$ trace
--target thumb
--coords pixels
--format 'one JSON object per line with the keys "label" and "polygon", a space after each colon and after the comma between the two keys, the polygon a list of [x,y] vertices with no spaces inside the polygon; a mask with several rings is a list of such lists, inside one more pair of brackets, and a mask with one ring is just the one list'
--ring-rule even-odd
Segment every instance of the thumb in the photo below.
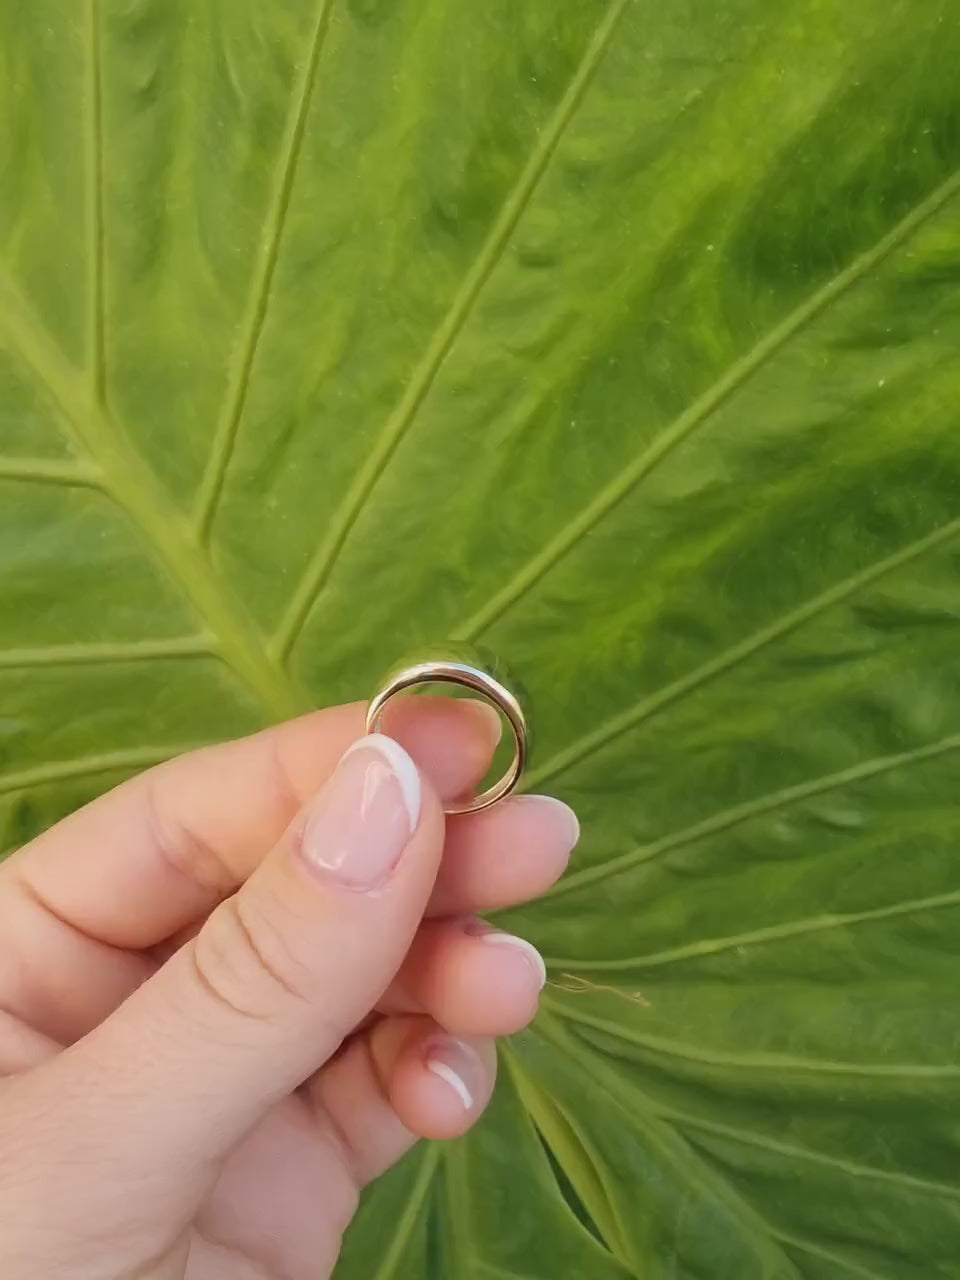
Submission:
{"label": "thumb", "polygon": [[313,1074],[375,1005],[403,960],[425,910],[442,854],[444,823],[439,803],[408,755],[394,740],[376,734],[360,740],[346,753],[333,775],[239,892],[219,905],[198,933],[104,1023],[55,1062],[63,1069],[82,1067],[84,1124],[106,1122],[122,1150],[110,1153],[116,1169],[175,1171],[221,1158],[275,1101]]}

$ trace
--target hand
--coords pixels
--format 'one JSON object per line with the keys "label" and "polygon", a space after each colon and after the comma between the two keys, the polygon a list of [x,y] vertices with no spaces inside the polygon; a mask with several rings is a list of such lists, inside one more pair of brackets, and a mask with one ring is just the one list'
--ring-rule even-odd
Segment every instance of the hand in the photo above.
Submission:
{"label": "hand", "polygon": [[0,1272],[5,1280],[315,1280],[330,1273],[362,1187],[393,1164],[419,1136],[441,1139],[463,1134],[480,1116],[494,1087],[494,1037],[519,1030],[534,1016],[545,970],[532,946],[484,927],[472,914],[540,895],[562,872],[576,837],[576,820],[568,808],[549,798],[515,797],[483,813],[444,820],[440,802],[479,784],[498,738],[490,712],[473,702],[417,698],[397,707],[393,739],[369,738],[347,750],[363,731],[362,707],[320,712],[244,740],[198,751],[137,777],[65,820],[0,866]]}

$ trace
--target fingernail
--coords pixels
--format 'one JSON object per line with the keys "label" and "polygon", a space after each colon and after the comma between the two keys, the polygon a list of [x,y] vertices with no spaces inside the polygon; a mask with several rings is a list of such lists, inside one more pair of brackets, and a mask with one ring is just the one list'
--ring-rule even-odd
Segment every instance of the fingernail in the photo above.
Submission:
{"label": "fingernail", "polygon": [[427,1070],[445,1083],[456,1095],[465,1112],[472,1110],[483,1086],[483,1067],[477,1055],[470,1046],[459,1040],[444,1038],[429,1042],[425,1050],[424,1059]]}
{"label": "fingernail", "polygon": [[481,699],[463,699],[463,701],[477,717],[483,725],[483,730],[488,736],[493,746],[499,745],[502,735],[503,727],[500,715],[493,706]]}
{"label": "fingernail", "polygon": [[521,955],[537,977],[538,989],[542,989],[547,980],[546,966],[540,954],[534,946],[524,939],[493,928],[478,920],[471,920],[465,926],[465,932],[487,945],[499,946],[512,949]]}
{"label": "fingernail", "polygon": [[555,823],[568,850],[572,851],[580,839],[580,825],[576,814],[572,808],[555,797],[543,795],[523,795],[512,802],[527,805],[538,805],[543,811],[551,813],[551,821]]}
{"label": "fingernail", "polygon": [[420,778],[415,764],[400,745],[386,736],[377,734],[360,739],[345,753],[336,770],[317,797],[303,827],[300,843],[301,856],[311,869],[356,892],[375,888],[386,880],[401,858],[419,819],[421,799]]}

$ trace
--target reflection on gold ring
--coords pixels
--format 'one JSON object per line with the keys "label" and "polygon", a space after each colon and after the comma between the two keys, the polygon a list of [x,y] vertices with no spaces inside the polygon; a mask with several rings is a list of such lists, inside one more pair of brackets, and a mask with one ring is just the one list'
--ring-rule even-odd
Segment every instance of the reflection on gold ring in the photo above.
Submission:
{"label": "reflection on gold ring", "polygon": [[509,794],[517,785],[526,766],[529,750],[527,719],[517,697],[489,671],[474,663],[449,659],[438,659],[413,663],[391,673],[369,704],[366,719],[366,732],[381,732],[385,707],[391,698],[406,690],[429,684],[455,684],[480,695],[504,715],[512,731],[515,749],[511,763],[502,777],[486,790],[462,802],[448,802],[444,810],[449,814],[476,812],[489,807]]}

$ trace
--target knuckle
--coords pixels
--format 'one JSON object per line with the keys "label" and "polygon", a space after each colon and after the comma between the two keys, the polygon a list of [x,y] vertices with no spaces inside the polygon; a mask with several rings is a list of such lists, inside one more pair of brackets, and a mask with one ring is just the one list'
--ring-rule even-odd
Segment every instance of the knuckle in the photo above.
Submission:
{"label": "knuckle", "polygon": [[235,1014],[264,1021],[286,1016],[293,1006],[310,1005],[316,997],[316,978],[304,957],[298,956],[284,927],[290,916],[274,902],[262,904],[252,895],[237,894],[225,900],[211,915],[197,937],[193,952],[196,973],[210,995]]}
{"label": "knuckle", "polygon": [[146,776],[144,808],[148,837],[158,857],[177,874],[187,879],[200,889],[204,897],[218,902],[236,889],[237,878],[217,848],[170,810],[169,805],[162,801],[157,779],[159,775]]}

